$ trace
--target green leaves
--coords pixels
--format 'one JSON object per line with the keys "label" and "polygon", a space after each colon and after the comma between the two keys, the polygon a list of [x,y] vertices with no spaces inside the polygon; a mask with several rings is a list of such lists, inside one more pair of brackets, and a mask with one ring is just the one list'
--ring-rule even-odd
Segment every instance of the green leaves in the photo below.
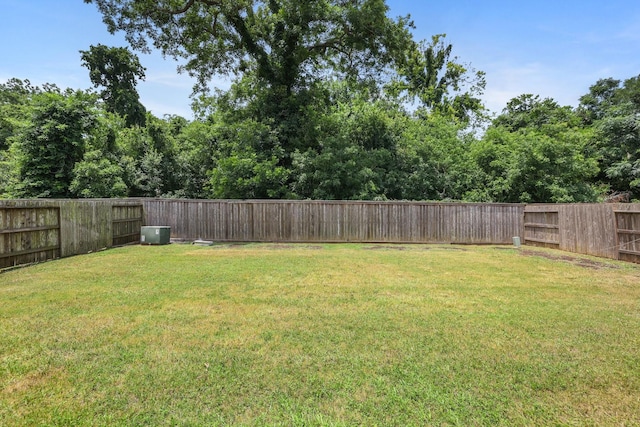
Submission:
{"label": "green leaves", "polygon": [[602,79],[590,87],[589,93],[580,98],[581,103],[579,111],[585,123],[592,126],[594,130],[593,143],[595,154],[598,158],[601,172],[597,179],[608,187],[611,194],[622,193],[637,199],[640,195],[640,75],[623,81],[612,79]]}
{"label": "green leaves", "polygon": [[116,113],[126,119],[127,126],[144,126],[146,115],[145,107],[140,103],[138,94],[135,88],[138,79],[145,80],[145,69],[140,63],[137,57],[126,48],[110,47],[100,44],[90,47],[89,51],[81,51],[82,65],[88,68],[90,72],[90,79],[96,88],[101,86],[105,88],[101,93],[101,97],[105,103],[107,111]]}
{"label": "green leaves", "polygon": [[482,193],[476,192],[478,199],[483,201],[532,203],[539,202],[553,202],[558,203],[595,201],[598,194],[594,185],[589,182],[596,176],[598,169],[596,160],[586,154],[590,135],[580,130],[549,128],[543,130],[526,128],[513,132],[504,127],[493,127],[488,130],[483,139],[473,146],[473,154],[484,175],[485,186]]}
{"label": "green leaves", "polygon": [[392,95],[399,96],[405,91],[409,101],[419,100],[421,109],[456,118],[464,123],[469,123],[475,115],[483,115],[484,107],[479,97],[483,94],[486,83],[484,72],[474,70],[458,62],[458,57],[451,57],[453,46],[444,42],[445,34],[439,34],[432,37],[429,43],[423,41],[418,44],[414,43],[404,50],[404,56],[398,64],[398,78],[387,87]]}
{"label": "green leaves", "polygon": [[64,94],[49,92],[34,96],[33,114],[30,122],[16,137],[16,142],[19,153],[18,162],[19,180],[13,193],[21,197],[47,197],[51,198],[70,197],[69,186],[73,178],[73,170],[76,163],[83,158],[88,133],[90,134],[96,122],[95,96],[80,92],[68,92]]}
{"label": "green leaves", "polygon": [[214,153],[214,167],[209,171],[210,180],[208,186],[211,196],[215,198],[240,198],[255,199],[286,198],[291,196],[288,186],[290,170],[281,165],[284,152],[279,147],[279,142],[277,136],[270,127],[252,120],[245,120],[240,122],[225,124],[219,127],[215,137],[216,141],[216,149]]}
{"label": "green leaves", "polygon": [[128,189],[122,177],[124,172],[122,167],[115,161],[106,156],[100,149],[86,152],[82,161],[76,163],[73,172],[74,177],[69,188],[70,192],[77,197],[88,198],[115,197],[126,197],[128,193]]}

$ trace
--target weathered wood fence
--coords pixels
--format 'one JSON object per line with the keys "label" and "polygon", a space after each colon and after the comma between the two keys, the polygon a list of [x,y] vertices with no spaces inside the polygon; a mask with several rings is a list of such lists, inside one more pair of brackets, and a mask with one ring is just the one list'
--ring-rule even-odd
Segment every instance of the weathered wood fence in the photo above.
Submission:
{"label": "weathered wood fence", "polygon": [[143,223],[143,209],[140,201],[126,200],[98,199],[100,200],[0,200],[0,268],[86,253],[118,245],[140,241],[140,229]]}
{"label": "weathered wood fence", "polygon": [[147,199],[143,201],[146,225],[167,225],[171,227],[172,238],[188,240],[200,239],[218,241],[256,242],[263,241],[292,242],[446,243],[475,244],[507,244],[512,242],[512,237],[522,235],[522,217],[524,205],[512,204],[472,204],[450,203],[334,201],[270,201],[194,200]]}
{"label": "weathered wood fence", "polygon": [[139,242],[141,225],[170,225],[172,239],[250,242],[310,242],[510,244],[513,236],[521,236],[524,244],[550,247],[570,252],[640,262],[640,204],[576,204],[542,205],[399,202],[239,200],[113,199],[89,200],[0,200],[0,268],[85,253],[123,244]]}
{"label": "weathered wood fence", "polygon": [[640,204],[559,204],[555,205],[527,205],[524,210],[524,243],[530,245],[550,247],[570,252],[635,262],[640,262]]}

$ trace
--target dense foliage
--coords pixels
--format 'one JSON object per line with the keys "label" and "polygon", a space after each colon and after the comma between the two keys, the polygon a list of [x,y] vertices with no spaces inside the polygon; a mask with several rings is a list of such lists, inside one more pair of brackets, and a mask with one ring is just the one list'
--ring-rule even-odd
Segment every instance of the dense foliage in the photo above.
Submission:
{"label": "dense foliage", "polygon": [[[166,54],[186,59],[185,70],[198,78],[194,102],[194,121],[175,116],[153,117],[140,102],[135,86],[145,73],[136,55],[127,49],[97,45],[79,53],[99,94],[89,90],[61,90],[53,84],[35,88],[26,80],[12,79],[0,85],[0,191],[1,197],[104,197],[147,196],[202,198],[263,198],[455,200],[497,202],[568,202],[597,201],[614,194],[631,199],[640,198],[640,76],[621,81],[609,78],[597,81],[574,109],[528,93],[511,100],[499,115],[490,119],[480,99],[485,86],[484,74],[460,63],[442,34],[418,43],[411,38],[409,18],[390,19],[384,0],[261,1],[85,0],[97,5],[111,31],[124,30],[133,48],[144,50],[151,44]],[[215,73],[234,77],[230,89],[210,94],[204,89]]]}

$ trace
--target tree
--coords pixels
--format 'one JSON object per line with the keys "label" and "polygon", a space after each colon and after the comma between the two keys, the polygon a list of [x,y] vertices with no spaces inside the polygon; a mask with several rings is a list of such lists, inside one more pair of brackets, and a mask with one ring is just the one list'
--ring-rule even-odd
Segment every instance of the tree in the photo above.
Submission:
{"label": "tree", "polygon": [[105,157],[103,152],[99,150],[93,150],[85,153],[83,160],[75,164],[73,172],[73,179],[70,186],[70,192],[77,197],[89,198],[116,197],[125,197],[128,193],[128,189],[122,177],[123,173],[122,167],[110,157]]}
{"label": "tree", "polygon": [[320,128],[318,137],[319,145],[294,154],[293,168],[295,179],[292,185],[296,194],[302,198],[346,200],[344,199],[401,199],[401,185],[404,172],[399,167],[397,149],[402,129],[395,124],[403,124],[402,115],[397,106],[381,100],[373,102],[366,97],[353,96],[338,103],[329,114],[324,115],[316,124]]}
{"label": "tree", "polygon": [[68,197],[72,195],[69,188],[73,178],[74,166],[83,159],[87,139],[93,130],[96,120],[96,96],[80,91],[67,90],[66,92],[46,92],[33,97],[33,111],[30,123],[22,129],[16,137],[17,162],[19,181],[13,191],[13,196],[24,197]]}
{"label": "tree", "polygon": [[389,61],[408,35],[406,30],[407,20],[391,21],[386,15],[388,8],[383,0],[272,0],[268,1],[242,0],[85,0],[86,3],[96,3],[110,31],[122,30],[134,48],[148,50],[148,40],[165,54],[187,60],[184,69],[198,77],[201,85],[205,86],[214,74],[239,75],[252,68],[257,76],[267,84],[290,91],[303,82],[305,75],[327,67],[354,72],[359,65],[371,66]]}
{"label": "tree", "polygon": [[470,197],[468,193],[480,184],[478,178],[480,173],[479,169],[471,157],[470,148],[474,140],[473,135],[463,132],[463,124],[449,116],[445,116],[435,113],[422,118],[408,121],[400,139],[399,147],[400,167],[405,173],[402,183],[402,199],[415,200],[464,200]]}
{"label": "tree", "polygon": [[546,125],[563,124],[569,127],[580,127],[581,125],[579,118],[570,106],[561,107],[555,100],[548,98],[541,99],[539,95],[523,94],[510,100],[500,116],[495,118],[492,123],[493,126],[501,126],[513,132],[523,129],[530,128],[541,129]]}
{"label": "tree", "polygon": [[218,138],[217,127],[211,122],[207,120],[196,120],[184,125],[176,136],[177,159],[178,169],[177,174],[181,192],[180,196],[190,198],[205,198],[209,196],[207,189],[209,188],[210,172],[216,165],[215,160]]}
{"label": "tree", "polygon": [[[216,129],[213,167],[209,172],[209,182],[207,186],[211,196],[216,198],[251,199],[267,199],[288,198],[292,197],[288,188],[290,170],[278,164],[285,152],[280,148],[277,136],[270,127],[264,124],[249,119],[232,123],[222,123]],[[271,149],[265,150],[265,146]]]}
{"label": "tree", "polygon": [[118,114],[125,118],[127,126],[139,125],[144,127],[146,115],[145,107],[140,103],[138,93],[136,89],[137,80],[145,80],[145,69],[140,63],[138,57],[125,48],[121,47],[108,47],[99,43],[96,47],[92,45],[88,51],[80,51],[83,65],[89,69],[91,81],[96,88],[101,86],[105,88],[100,94],[106,106],[107,111]]}
{"label": "tree", "polygon": [[484,184],[475,189],[471,198],[480,201],[507,202],[582,202],[595,201],[599,193],[593,181],[599,169],[591,144],[591,131],[582,127],[581,118],[569,107],[562,107],[550,98],[541,100],[538,96],[526,94],[510,100],[502,114],[495,119],[483,137],[472,149],[473,156],[484,177]]}
{"label": "tree", "polygon": [[640,197],[640,75],[622,81],[610,78],[600,80],[590,87],[589,93],[580,98],[581,103],[578,110],[582,116],[585,123],[593,126],[595,131],[593,141],[601,171],[597,178],[600,182],[609,187],[609,191],[613,193],[626,193],[634,197]]}
{"label": "tree", "polygon": [[580,104],[578,111],[586,124],[591,124],[595,121],[603,118],[609,108],[616,104],[616,95],[619,91],[620,81],[612,78],[608,78],[599,80],[589,88],[589,93],[580,97]]}
{"label": "tree", "polygon": [[[332,74],[360,78],[375,76],[401,53],[410,39],[407,18],[393,20],[387,17],[388,8],[384,0],[242,0],[84,0],[97,5],[110,31],[122,30],[133,47],[143,51],[148,50],[150,43],[165,55],[186,60],[181,69],[196,77],[198,90],[205,90],[214,75],[235,76],[238,82],[247,76],[265,89],[264,102],[260,103],[261,116],[273,121],[277,127],[297,115],[312,98],[306,93],[317,82]],[[286,150],[290,152],[287,132],[280,132]]]}
{"label": "tree", "polygon": [[398,64],[399,79],[390,86],[391,92],[397,94],[406,91],[411,100],[418,99],[422,107],[428,111],[457,118],[466,123],[475,115],[481,114],[485,109],[479,96],[483,94],[486,83],[484,72],[474,70],[458,62],[458,58],[451,56],[453,47],[450,43],[446,44],[444,40],[446,34],[439,34],[433,36],[430,42],[412,43]]}
{"label": "tree", "polygon": [[[10,138],[15,135],[19,128],[29,122],[31,113],[30,106],[33,96],[42,93],[42,89],[36,86],[33,86],[29,80],[22,80],[15,78],[11,78],[5,83],[0,84],[0,150],[5,150],[9,148],[10,142]],[[54,86],[47,84],[44,89],[49,90],[56,88]]]}
{"label": "tree", "polygon": [[158,118],[148,113],[145,127],[138,127],[122,129],[118,136],[117,142],[118,148],[121,152],[119,163],[124,171],[124,180],[131,196],[144,197],[173,196],[180,192],[181,184],[178,180],[179,174],[175,141],[175,124]]}
{"label": "tree", "polygon": [[70,186],[70,191],[75,197],[92,198],[127,197],[129,189],[125,182],[126,172],[121,162],[122,151],[117,144],[118,135],[125,126],[124,119],[115,114],[100,110],[92,127],[91,133],[87,135],[85,152],[82,160],[76,163],[73,169],[73,179]]}

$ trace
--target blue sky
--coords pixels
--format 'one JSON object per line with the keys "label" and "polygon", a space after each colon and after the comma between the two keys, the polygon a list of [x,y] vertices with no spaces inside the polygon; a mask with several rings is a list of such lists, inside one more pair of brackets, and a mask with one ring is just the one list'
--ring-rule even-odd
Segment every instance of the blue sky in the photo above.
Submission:
{"label": "blue sky", "polygon": [[[640,74],[640,0],[581,1],[571,0],[508,1],[498,0],[453,0],[449,1],[387,0],[392,16],[411,15],[416,27],[414,33],[417,39],[428,39],[434,34],[447,33],[447,40],[454,45],[453,53],[464,63],[487,73],[487,86],[484,97],[486,105],[494,112],[500,112],[509,99],[524,93],[531,93],[553,98],[563,105],[577,105],[579,99],[597,79],[609,77],[624,79]],[[85,89],[90,87],[87,70],[81,66],[79,51],[99,43],[111,46],[127,46],[122,36],[108,33],[95,6],[86,4],[81,0],[0,0],[0,82],[12,77],[31,80],[35,85],[50,82],[62,87]],[[193,82],[186,76],[177,75],[175,62],[158,54],[147,55],[139,54],[142,63],[147,69],[147,79],[138,86],[143,104],[156,115],[176,114],[191,117],[189,96]],[[212,84],[225,85],[223,81]]]}

